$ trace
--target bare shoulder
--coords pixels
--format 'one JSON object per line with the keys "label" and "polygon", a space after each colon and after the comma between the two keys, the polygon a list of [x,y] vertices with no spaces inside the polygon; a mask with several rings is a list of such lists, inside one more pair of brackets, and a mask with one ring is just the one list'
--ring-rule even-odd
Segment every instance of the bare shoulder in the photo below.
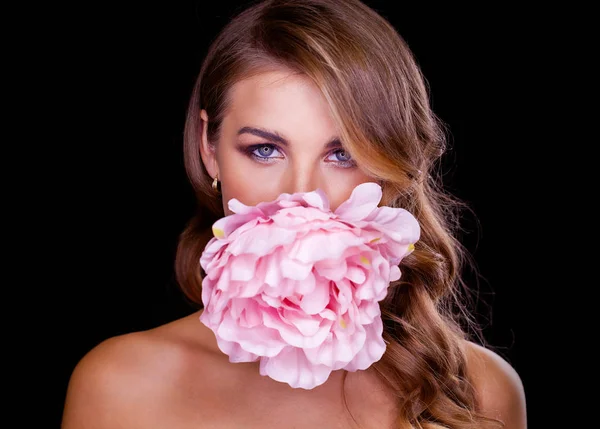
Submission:
{"label": "bare shoulder", "polygon": [[202,364],[203,356],[209,353],[201,340],[203,330],[195,314],[153,329],[117,336],[103,341],[91,350],[78,362],[70,377],[63,414],[62,429],[89,428],[120,428],[155,427],[158,420],[166,418],[162,414],[170,407],[177,396],[183,381],[191,373],[198,375],[198,380],[202,380]]}
{"label": "bare shoulder", "polygon": [[519,375],[513,367],[503,358],[498,354],[491,350],[471,342],[466,342],[466,349],[469,372],[477,394],[483,413],[488,416],[502,420],[506,428],[523,429],[527,427],[525,394],[523,384]]}

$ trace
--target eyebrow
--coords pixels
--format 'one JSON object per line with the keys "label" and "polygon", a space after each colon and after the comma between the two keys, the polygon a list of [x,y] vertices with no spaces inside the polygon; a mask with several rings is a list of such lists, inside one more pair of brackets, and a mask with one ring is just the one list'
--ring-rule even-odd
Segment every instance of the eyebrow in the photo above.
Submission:
{"label": "eyebrow", "polygon": [[[245,126],[245,127],[240,128],[237,134],[240,135],[246,133],[254,135],[268,140],[272,142],[275,142],[287,147],[289,146],[289,142],[283,137],[274,131],[269,131],[260,128],[252,127]],[[334,138],[324,145],[326,149],[336,147],[342,147],[341,141],[338,137],[334,137]]]}

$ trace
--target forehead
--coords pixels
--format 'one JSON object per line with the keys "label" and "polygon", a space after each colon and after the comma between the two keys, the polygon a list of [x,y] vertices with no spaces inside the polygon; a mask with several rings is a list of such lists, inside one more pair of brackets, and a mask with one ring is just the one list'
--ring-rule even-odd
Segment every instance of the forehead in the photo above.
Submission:
{"label": "forehead", "polygon": [[247,125],[262,126],[277,130],[284,134],[288,128],[290,132],[297,133],[300,129],[307,133],[333,135],[336,130],[336,126],[325,98],[318,88],[310,79],[305,76],[288,71],[278,71],[265,72],[240,81],[234,84],[231,89],[228,114],[230,121],[240,125]]}

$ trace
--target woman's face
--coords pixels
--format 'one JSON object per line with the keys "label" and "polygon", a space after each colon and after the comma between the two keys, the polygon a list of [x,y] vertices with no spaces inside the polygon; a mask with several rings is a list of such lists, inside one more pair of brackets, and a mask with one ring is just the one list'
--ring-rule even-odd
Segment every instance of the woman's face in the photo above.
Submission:
{"label": "woman's face", "polygon": [[[225,215],[232,214],[227,207],[228,200],[235,198],[247,205],[255,205],[261,202],[274,200],[282,193],[308,192],[321,188],[329,198],[331,210],[335,210],[351,193],[357,185],[372,180],[353,161],[340,143],[337,130],[325,99],[314,84],[305,77],[281,70],[264,73],[236,83],[232,88],[230,108],[223,121],[220,137],[215,147],[209,146],[206,136],[206,123],[201,144],[201,155],[208,173],[214,178],[218,172]],[[203,120],[210,120],[203,109],[201,115]]]}

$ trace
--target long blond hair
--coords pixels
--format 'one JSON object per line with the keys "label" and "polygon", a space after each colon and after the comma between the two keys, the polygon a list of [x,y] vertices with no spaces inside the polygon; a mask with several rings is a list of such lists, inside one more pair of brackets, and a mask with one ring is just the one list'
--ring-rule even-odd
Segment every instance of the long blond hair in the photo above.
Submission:
{"label": "long blond hair", "polygon": [[201,284],[203,273],[198,260],[210,236],[210,225],[224,215],[222,202],[211,188],[211,181],[200,158],[199,147],[201,133],[200,110],[205,108],[209,117],[207,133],[209,142],[218,142],[222,120],[228,108],[230,89],[235,82],[270,69],[283,67],[307,76],[317,85],[328,102],[333,116],[341,132],[340,138],[360,167],[383,185],[383,205],[405,208],[415,215],[421,226],[421,237],[414,252],[403,261],[401,280],[390,285],[388,296],[381,303],[387,352],[373,368],[396,394],[399,411],[397,427],[446,428],[473,428],[498,427],[499,422],[481,416],[475,393],[466,371],[465,330],[457,316],[468,314],[461,300],[460,275],[466,252],[455,237],[461,203],[441,188],[436,169],[445,148],[444,128],[431,110],[424,78],[407,45],[391,24],[369,7],[357,0],[269,0],[250,4],[233,18],[213,41],[204,60],[190,100],[184,135],[185,167],[198,199],[198,211],[181,234],[176,259],[176,273],[179,285],[190,300],[201,305]]}

